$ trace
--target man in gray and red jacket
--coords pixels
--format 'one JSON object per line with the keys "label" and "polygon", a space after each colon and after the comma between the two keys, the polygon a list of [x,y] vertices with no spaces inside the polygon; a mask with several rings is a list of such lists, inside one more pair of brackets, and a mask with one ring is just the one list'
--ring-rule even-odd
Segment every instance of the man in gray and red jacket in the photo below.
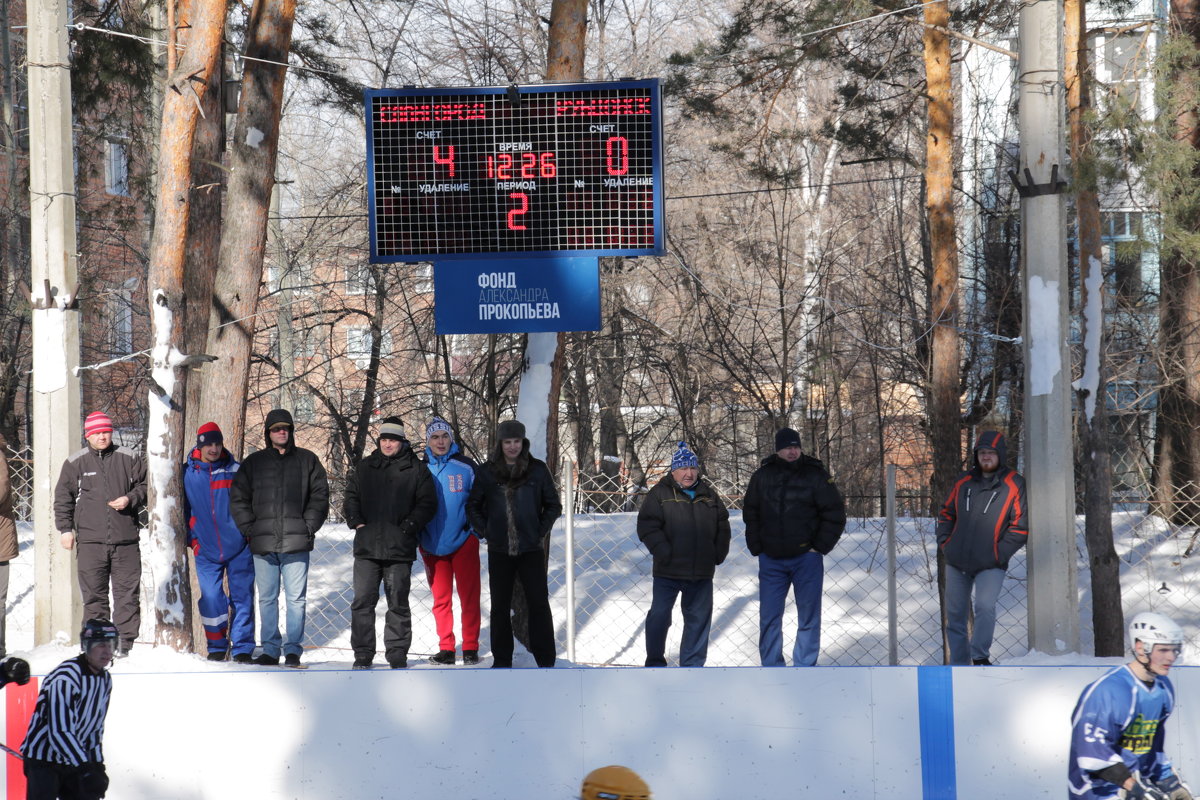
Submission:
{"label": "man in gray and red jacket", "polygon": [[[985,431],[979,436],[973,451],[973,466],[957,480],[940,512],[937,527],[937,540],[945,559],[945,594],[946,634],[952,664],[988,665],[995,624],[995,607],[1010,559],[1028,540],[1025,480],[1021,475],[1006,465],[1007,448],[1003,435],[995,431]],[[971,598],[972,588],[974,592],[974,631],[968,641],[967,620],[972,607]]]}
{"label": "man in gray and red jacket", "polygon": [[[84,433],[88,446],[70,456],[63,465],[54,494],[55,522],[63,548],[77,550],[77,570],[85,618],[112,619],[120,633],[121,643],[116,656],[127,655],[139,633],[141,567],[138,514],[147,497],[145,463],[140,454],[112,442],[113,422],[104,412],[92,412],[85,420]],[[109,582],[112,586],[113,607],[110,615],[109,600]]]}

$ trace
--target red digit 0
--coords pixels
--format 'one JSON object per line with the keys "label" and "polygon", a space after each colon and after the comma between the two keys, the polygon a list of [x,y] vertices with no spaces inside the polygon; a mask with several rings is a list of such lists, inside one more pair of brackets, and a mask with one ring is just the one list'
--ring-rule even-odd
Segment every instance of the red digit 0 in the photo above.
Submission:
{"label": "red digit 0", "polygon": [[515,192],[509,194],[510,199],[519,200],[519,207],[508,211],[507,216],[507,225],[510,230],[527,230],[527,226],[521,224],[517,224],[516,217],[527,213],[529,209],[529,203],[528,194],[521,192]]}
{"label": "red digit 0", "polygon": [[[606,145],[606,168],[609,175],[618,176],[626,174],[629,167],[628,148],[628,140],[621,135],[607,138]],[[618,144],[617,148],[618,152],[614,160],[614,143]],[[617,165],[613,166],[616,159]]]}
{"label": "red digit 0", "polygon": [[[433,145],[433,159],[435,163],[448,166],[448,174],[452,179],[455,175],[454,150],[454,145],[448,145],[442,148],[438,145]],[[446,151],[445,155],[439,154],[442,149]]]}

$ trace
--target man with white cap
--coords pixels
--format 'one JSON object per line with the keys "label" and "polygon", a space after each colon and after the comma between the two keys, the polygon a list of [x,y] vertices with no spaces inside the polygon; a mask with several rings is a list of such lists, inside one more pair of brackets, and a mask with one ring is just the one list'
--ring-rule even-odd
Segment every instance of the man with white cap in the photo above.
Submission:
{"label": "man with white cap", "polygon": [[[113,422],[107,414],[98,411],[87,415],[83,429],[87,446],[71,455],[63,465],[54,494],[55,522],[63,548],[77,550],[77,570],[85,618],[112,619],[120,633],[121,643],[116,657],[127,655],[139,633],[141,563],[139,543],[139,511],[146,499],[146,468],[143,458],[133,450],[113,443]],[[109,603],[110,582],[113,599],[111,614]]]}

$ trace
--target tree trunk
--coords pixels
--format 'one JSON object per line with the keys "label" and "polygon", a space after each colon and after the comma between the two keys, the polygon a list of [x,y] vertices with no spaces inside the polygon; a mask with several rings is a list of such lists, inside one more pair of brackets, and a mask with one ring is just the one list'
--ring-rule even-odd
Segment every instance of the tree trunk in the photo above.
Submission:
{"label": "tree trunk", "polygon": [[187,8],[188,46],[168,80],[161,127],[159,181],[148,280],[153,339],[147,444],[148,499],[152,570],[155,577],[156,641],[182,651],[192,650],[191,597],[186,554],[186,529],[182,515],[180,464],[183,456],[183,404],[186,376],[182,373],[185,321],[184,269],[191,196],[193,145],[203,97],[219,59],[225,13],[225,0],[194,0]]}
{"label": "tree trunk", "polygon": [[[933,453],[932,495],[935,512],[947,495],[962,465],[960,419],[960,346],[958,330],[958,262],[953,197],[953,96],[950,41],[946,32],[950,23],[948,1],[924,6],[924,58],[927,88],[926,203],[932,271],[929,307],[929,323],[932,330],[928,403],[930,439]],[[939,554],[939,596],[944,594],[943,564]]]}
{"label": "tree trunk", "polygon": [[1099,199],[1097,195],[1091,135],[1084,118],[1090,107],[1090,84],[1089,45],[1086,34],[1086,0],[1064,0],[1064,64],[1072,170],[1076,204],[1083,335],[1083,373],[1077,385],[1079,444],[1084,487],[1085,536],[1089,557],[1095,656],[1120,656],[1124,651],[1124,628],[1119,575],[1119,564],[1113,541],[1110,448],[1107,434],[1106,391],[1107,382],[1106,339],[1104,328],[1104,287]]}
{"label": "tree trunk", "polygon": [[1194,197],[1196,181],[1200,176],[1200,117],[1196,108],[1200,93],[1200,75],[1195,70],[1196,48],[1200,46],[1200,2],[1196,0],[1172,0],[1170,8],[1171,33],[1192,43],[1193,50],[1180,66],[1172,70],[1169,80],[1170,99],[1165,113],[1174,123],[1175,146],[1187,149],[1175,161],[1189,166],[1160,192],[1164,222],[1164,240],[1160,276],[1161,380],[1155,442],[1155,500],[1160,512],[1175,525],[1193,525],[1200,521],[1200,486],[1200,440],[1195,433],[1200,424],[1200,272],[1197,268],[1200,257],[1188,240],[1200,224],[1200,217]]}
{"label": "tree trunk", "polygon": [[206,351],[219,358],[220,368],[202,372],[201,417],[219,423],[226,441],[237,447],[244,441],[245,407],[259,287],[261,280],[271,194],[274,183],[284,81],[288,56],[296,7],[295,0],[255,0],[251,12],[238,113],[230,155],[229,184],[224,206],[218,268]]}

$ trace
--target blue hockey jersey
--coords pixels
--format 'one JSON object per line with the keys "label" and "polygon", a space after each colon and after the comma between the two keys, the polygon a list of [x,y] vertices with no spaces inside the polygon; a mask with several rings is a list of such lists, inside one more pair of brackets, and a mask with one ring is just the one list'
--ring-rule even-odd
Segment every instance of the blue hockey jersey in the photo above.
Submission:
{"label": "blue hockey jersey", "polygon": [[1127,664],[1110,671],[1084,689],[1072,715],[1072,733],[1068,768],[1070,796],[1073,800],[1097,800],[1116,797],[1119,787],[1112,783],[1091,777],[1089,773],[1123,762],[1131,772],[1137,772],[1146,780],[1157,782],[1173,774],[1171,764],[1163,752],[1164,726],[1174,707],[1174,688],[1168,677],[1156,676],[1153,686],[1148,686],[1136,676]]}
{"label": "blue hockey jersey", "polygon": [[449,451],[443,456],[435,456],[429,448],[425,447],[425,461],[435,479],[438,496],[438,508],[434,518],[420,534],[420,546],[427,553],[439,556],[445,556],[455,553],[472,533],[466,512],[466,501],[474,481],[475,469],[473,462],[461,454],[456,443],[452,443]]}

